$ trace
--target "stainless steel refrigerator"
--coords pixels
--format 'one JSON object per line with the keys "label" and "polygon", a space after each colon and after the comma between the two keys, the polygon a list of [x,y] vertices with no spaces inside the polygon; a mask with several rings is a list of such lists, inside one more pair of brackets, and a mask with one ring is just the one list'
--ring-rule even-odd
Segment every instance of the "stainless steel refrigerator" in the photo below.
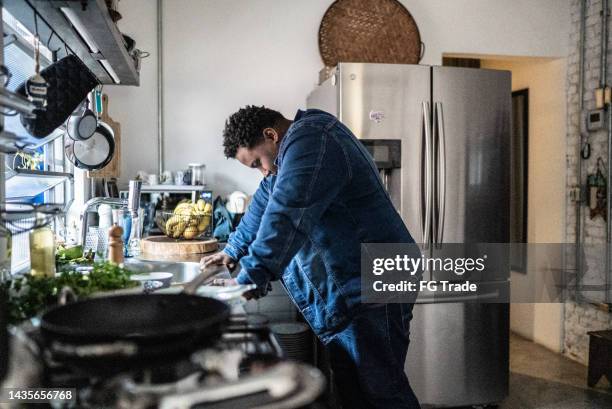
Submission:
{"label": "stainless steel refrigerator", "polygon": [[[385,185],[396,207],[417,243],[424,244],[430,256],[435,256],[437,243],[505,243],[509,242],[511,95],[511,77],[509,72],[466,68],[415,65],[340,63],[332,75],[308,96],[308,108],[318,108],[334,114],[360,138],[374,157]],[[501,402],[508,395],[509,357],[509,305],[505,303],[471,303],[469,298],[437,297],[422,292],[415,305],[411,331],[411,343],[405,367],[412,385],[421,403],[437,407],[483,405]],[[497,272],[491,283],[480,284],[508,292],[509,270]]]}

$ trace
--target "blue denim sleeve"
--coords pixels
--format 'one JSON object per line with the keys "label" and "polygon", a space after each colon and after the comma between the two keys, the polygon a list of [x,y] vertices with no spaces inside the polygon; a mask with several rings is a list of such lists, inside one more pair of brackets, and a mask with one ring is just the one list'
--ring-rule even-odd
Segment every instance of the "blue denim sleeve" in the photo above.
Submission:
{"label": "blue denim sleeve", "polygon": [[237,277],[239,283],[255,283],[261,289],[265,289],[270,281],[279,279],[287,266],[307,238],[308,234],[350,179],[350,173],[348,161],[342,148],[335,139],[335,135],[311,126],[301,126],[289,136],[288,145],[283,149],[280,169],[266,209],[263,215],[257,236],[249,248],[249,254],[241,259],[242,269]]}
{"label": "blue denim sleeve", "polygon": [[249,245],[254,241],[258,231],[261,219],[267,205],[270,190],[274,177],[263,178],[246,211],[235,231],[230,234],[227,244],[223,251],[233,259],[237,261],[247,255]]}

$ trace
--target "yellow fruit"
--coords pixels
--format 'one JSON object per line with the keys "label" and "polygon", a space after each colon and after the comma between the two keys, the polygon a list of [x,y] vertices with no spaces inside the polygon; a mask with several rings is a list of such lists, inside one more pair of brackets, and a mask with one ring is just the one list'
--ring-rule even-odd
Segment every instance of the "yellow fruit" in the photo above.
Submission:
{"label": "yellow fruit", "polygon": [[176,225],[180,222],[180,217],[178,216],[171,216],[166,222],[165,226],[167,234],[172,234],[172,231]]}
{"label": "yellow fruit", "polygon": [[197,226],[199,222],[199,217],[195,216],[190,216],[188,223],[188,227],[195,226]]}
{"label": "yellow fruit", "polygon": [[203,199],[199,199],[197,202],[197,209],[201,211],[204,211],[205,209],[206,203]]}
{"label": "yellow fruit", "polygon": [[210,218],[205,216],[204,218],[203,216],[198,224],[197,228],[199,232],[204,232],[210,223]]}
{"label": "yellow fruit", "polygon": [[184,214],[185,210],[186,211],[190,212],[192,204],[190,203],[179,203],[175,208],[173,212],[175,214]]}
{"label": "yellow fruit", "polygon": [[212,204],[208,203],[207,202],[203,210],[205,214],[210,215],[212,215],[213,209],[213,208]]}
{"label": "yellow fruit", "polygon": [[175,238],[179,238],[187,228],[187,223],[183,222],[185,221],[180,221],[174,228],[172,232],[172,237]]}
{"label": "yellow fruit", "polygon": [[195,238],[198,234],[199,233],[197,227],[193,226],[189,226],[191,227],[187,227],[183,233],[184,238],[189,240]]}

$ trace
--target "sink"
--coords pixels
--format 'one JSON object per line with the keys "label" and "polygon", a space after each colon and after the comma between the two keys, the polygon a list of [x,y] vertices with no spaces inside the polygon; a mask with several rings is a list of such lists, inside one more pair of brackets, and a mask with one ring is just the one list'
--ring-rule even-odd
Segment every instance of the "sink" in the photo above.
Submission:
{"label": "sink", "polygon": [[201,272],[199,263],[195,262],[177,262],[155,261],[145,261],[131,258],[125,260],[125,267],[134,272],[140,273],[163,272],[167,272],[173,274],[173,283],[178,283],[189,282]]}
{"label": "sink", "polygon": [[[185,283],[190,281],[201,273],[199,262],[183,261],[152,261],[129,258],[123,262],[126,268],[136,273],[167,272],[173,274],[172,283]],[[240,285],[229,287],[223,287],[207,285],[203,285],[198,288],[198,295],[206,296],[218,299],[228,303],[232,306],[232,314],[246,314],[242,304],[242,294],[248,290],[255,289],[254,285]],[[213,277],[220,278],[230,278],[231,276],[228,269],[224,266],[214,266],[218,269],[218,273]],[[180,288],[173,287],[164,289],[158,291],[168,293],[180,291]]]}

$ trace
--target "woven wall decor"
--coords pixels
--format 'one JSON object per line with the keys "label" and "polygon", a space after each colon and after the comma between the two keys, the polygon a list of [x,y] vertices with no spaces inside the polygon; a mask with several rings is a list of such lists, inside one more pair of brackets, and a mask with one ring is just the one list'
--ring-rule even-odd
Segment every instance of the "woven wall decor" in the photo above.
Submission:
{"label": "woven wall decor", "polygon": [[415,64],[419,62],[422,50],[420,35],[415,21],[406,8],[396,0],[337,0],[327,10],[321,22],[319,30],[319,48],[322,59],[326,66],[333,67],[339,62],[401,63],[406,64]]}

